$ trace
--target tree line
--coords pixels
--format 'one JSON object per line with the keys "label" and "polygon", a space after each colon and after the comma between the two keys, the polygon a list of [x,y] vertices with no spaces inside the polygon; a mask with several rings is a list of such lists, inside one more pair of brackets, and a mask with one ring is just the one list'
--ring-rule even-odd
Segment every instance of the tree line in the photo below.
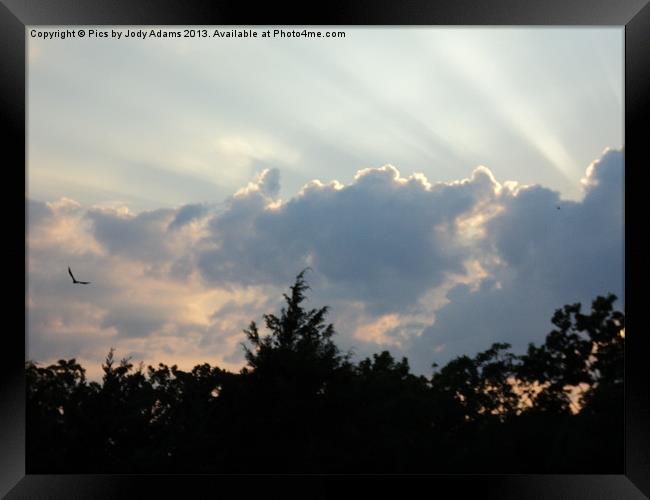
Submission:
{"label": "tree line", "polygon": [[530,344],[525,354],[514,354],[507,343],[497,343],[472,357],[466,355],[455,358],[442,367],[434,365],[431,377],[412,374],[407,358],[395,359],[387,350],[357,362],[334,344],[335,328],[325,320],[329,308],[305,309],[304,303],[309,287],[302,272],[298,275],[279,315],[264,314],[265,334],[254,321],[245,331],[246,367],[236,374],[204,363],[187,372],[166,364],[137,368],[127,359],[116,360],[112,348],[103,364],[102,383],[86,380],[85,369],[72,358],[46,367],[27,361],[27,473],[564,473],[623,473],[623,398],[624,314],[614,309],[615,295],[598,296],[585,314],[578,302],[557,310],[552,319],[554,327],[541,345]]}

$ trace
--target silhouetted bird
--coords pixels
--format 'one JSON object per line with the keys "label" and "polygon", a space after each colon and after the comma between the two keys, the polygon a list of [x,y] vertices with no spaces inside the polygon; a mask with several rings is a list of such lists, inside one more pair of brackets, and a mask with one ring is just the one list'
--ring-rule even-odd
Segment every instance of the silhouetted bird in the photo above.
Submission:
{"label": "silhouetted bird", "polygon": [[71,271],[70,267],[68,267],[68,271],[70,275],[72,278],[74,284],[90,284],[90,282],[82,281],[78,281],[73,275]]}
{"label": "silhouetted bird", "polygon": [[560,210],[561,207],[559,206],[555,207],[558,209],[556,210]]}

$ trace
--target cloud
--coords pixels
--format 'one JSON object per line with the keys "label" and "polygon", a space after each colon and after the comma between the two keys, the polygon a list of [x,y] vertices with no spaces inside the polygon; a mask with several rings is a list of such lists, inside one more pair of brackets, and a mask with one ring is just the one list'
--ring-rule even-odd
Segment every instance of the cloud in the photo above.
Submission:
{"label": "cloud", "polygon": [[152,304],[132,304],[128,303],[114,306],[101,322],[101,328],[107,328],[114,327],[120,335],[132,337],[147,337],[154,333],[164,325],[167,315]]}
{"label": "cloud", "polygon": [[202,277],[214,285],[238,282],[243,284],[264,283],[278,285],[289,282],[302,267],[312,266],[325,287],[331,287],[339,298],[362,299],[374,312],[383,314],[397,311],[415,301],[430,288],[441,284],[449,273],[462,273],[469,250],[458,240],[455,219],[495,196],[496,183],[487,169],[478,167],[469,179],[450,184],[440,183],[432,186],[422,174],[404,178],[394,166],[358,171],[353,183],[345,187],[336,181],[326,184],[316,180],[305,186],[297,196],[284,203],[275,203],[256,183],[234,196],[227,210],[210,218],[208,235],[202,240],[196,255]]}
{"label": "cloud", "polygon": [[[558,193],[539,186],[503,191],[498,200],[504,209],[486,223],[485,246],[493,248],[498,264],[487,268],[488,276],[476,292],[465,286],[458,286],[450,291],[448,304],[437,312],[435,322],[428,327],[409,349],[415,365],[424,370],[431,360],[442,360],[451,355],[476,352],[497,341],[510,342],[520,352],[531,341],[540,342],[552,327],[550,320],[554,310],[568,303],[581,302],[587,311],[596,295],[614,293],[620,298],[616,306],[624,309],[624,183],[624,160],[622,151],[608,150],[587,169],[584,197],[579,203],[560,200]],[[434,345],[447,344],[444,356],[435,356]]]}
{"label": "cloud", "polygon": [[274,199],[279,194],[280,188],[280,171],[276,168],[264,169],[258,174],[256,176],[255,180],[251,182],[245,187],[239,190],[235,193],[234,198],[240,201],[246,197],[250,197],[262,199]]}
{"label": "cloud", "polygon": [[168,244],[165,238],[167,228],[171,222],[173,215],[172,210],[164,209],[143,212],[137,215],[132,215],[126,210],[102,209],[96,208],[87,212],[87,216],[92,223],[92,232],[95,239],[113,255],[122,255],[144,261],[157,261],[169,256]]}
{"label": "cloud", "polygon": [[207,212],[207,206],[203,204],[189,204],[183,206],[177,211],[175,216],[168,226],[168,229],[178,229],[191,222],[199,218]]}
{"label": "cloud", "polygon": [[[287,201],[279,200],[280,174],[277,169],[264,169],[249,184],[218,205],[193,204],[132,214],[127,209],[84,207],[67,198],[46,204],[29,199],[29,288],[31,353],[36,357],[80,355],[84,359],[96,359],[111,346],[146,354],[152,363],[161,359],[212,360],[233,368],[241,364],[242,327],[281,306],[281,296],[301,269],[311,266],[309,305],[331,305],[330,319],[339,331],[338,344],[362,357],[385,347],[409,357],[414,370],[429,374],[431,362],[443,362],[455,355],[480,351],[496,341],[507,341],[519,348],[546,335],[553,309],[578,300],[587,305],[596,295],[611,292],[623,295],[623,151],[608,150],[586,170],[581,201],[563,201],[557,192],[538,185],[522,186],[514,182],[499,182],[487,167],[477,167],[468,178],[437,183],[421,174],[404,175],[394,166],[361,169],[350,183],[313,180]],[[86,290],[71,286],[65,273],[67,264],[94,283]]]}
{"label": "cloud", "polygon": [[537,186],[519,191],[516,196],[508,193],[503,197],[504,211],[487,224],[487,229],[500,257],[524,279],[529,280],[558,297],[566,295],[583,296],[591,291],[605,293],[608,286],[613,287],[620,293],[622,285],[624,236],[623,229],[624,186],[623,179],[623,153],[619,151],[607,151],[600,160],[588,169],[588,183],[583,201],[577,202],[561,202],[556,192]]}
{"label": "cloud", "polygon": [[26,224],[26,233],[29,227],[33,231],[53,215],[52,210],[48,207],[46,203],[31,199],[26,198],[25,203],[25,207],[27,219]]}

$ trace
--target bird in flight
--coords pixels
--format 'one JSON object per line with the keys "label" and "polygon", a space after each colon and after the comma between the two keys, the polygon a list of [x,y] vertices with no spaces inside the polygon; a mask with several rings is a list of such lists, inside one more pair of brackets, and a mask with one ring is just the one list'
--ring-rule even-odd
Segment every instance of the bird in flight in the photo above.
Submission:
{"label": "bird in flight", "polygon": [[68,267],[68,271],[70,275],[72,278],[74,284],[90,284],[90,282],[86,281],[78,281],[74,276],[69,266]]}
{"label": "bird in flight", "polygon": [[560,206],[556,206],[556,209],[559,210],[562,208]]}

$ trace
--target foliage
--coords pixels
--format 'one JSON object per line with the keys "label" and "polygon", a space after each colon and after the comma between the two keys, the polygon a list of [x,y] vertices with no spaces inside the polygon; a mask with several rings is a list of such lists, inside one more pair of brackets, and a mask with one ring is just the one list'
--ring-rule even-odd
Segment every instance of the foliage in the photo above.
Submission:
{"label": "foliage", "polygon": [[350,354],[341,353],[333,340],[335,328],[324,320],[329,308],[305,309],[307,285],[303,271],[298,275],[279,315],[263,315],[268,334],[262,335],[254,321],[244,332],[248,343],[244,347],[248,366],[235,374],[204,363],[186,371],[164,365],[134,367],[128,358],[117,362],[112,348],[105,359],[101,383],[86,381],[85,370],[73,358],[45,367],[27,361],[27,473],[302,472],[469,472],[622,473],[622,420],[624,334],[624,315],[614,309],[615,295],[595,298],[590,314],[582,314],[580,304],[569,304],[556,311],[551,321],[555,327],[540,346],[530,344],[525,355],[513,355],[508,344],[498,343],[472,357],[459,355],[429,377],[412,375],[407,359],[396,360],[387,350],[353,364]]}

